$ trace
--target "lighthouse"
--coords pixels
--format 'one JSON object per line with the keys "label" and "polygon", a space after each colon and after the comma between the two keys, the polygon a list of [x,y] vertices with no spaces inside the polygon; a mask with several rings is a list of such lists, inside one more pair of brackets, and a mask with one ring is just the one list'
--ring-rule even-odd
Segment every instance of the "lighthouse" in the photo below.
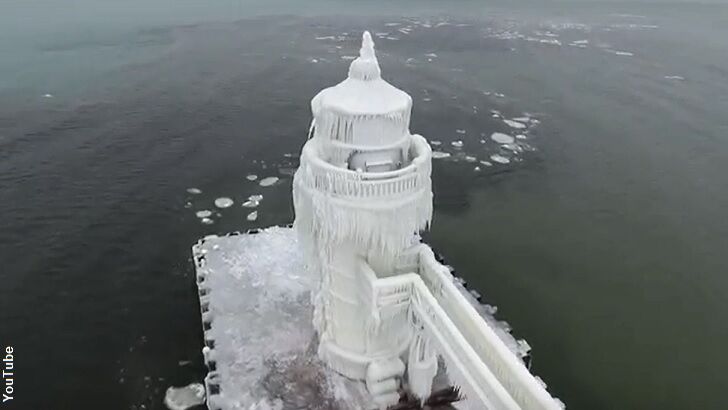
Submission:
{"label": "lighthouse", "polygon": [[313,117],[308,140],[303,147],[299,167],[294,177],[293,194],[296,218],[294,225],[304,245],[307,265],[321,274],[321,284],[314,296],[314,325],[319,337],[319,356],[336,371],[352,379],[365,380],[375,400],[384,403],[396,403],[399,380],[405,370],[404,358],[411,344],[413,333],[408,323],[407,300],[396,300],[398,292],[394,291],[384,308],[372,290],[372,280],[396,276],[404,252],[419,242],[418,233],[429,225],[432,216],[431,149],[424,138],[410,133],[409,126],[413,98],[383,79],[370,34],[365,31],[359,57],[352,62],[346,80],[318,93],[311,102]]}

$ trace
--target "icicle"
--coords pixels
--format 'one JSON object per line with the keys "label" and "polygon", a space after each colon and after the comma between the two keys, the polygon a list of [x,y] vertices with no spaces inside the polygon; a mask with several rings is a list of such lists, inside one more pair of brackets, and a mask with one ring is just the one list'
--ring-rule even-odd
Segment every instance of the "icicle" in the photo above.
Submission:
{"label": "icicle", "polygon": [[408,359],[408,382],[413,394],[420,399],[422,404],[431,392],[433,379],[437,372],[437,357],[430,347],[429,341],[422,332],[417,332],[413,338],[410,347]]}

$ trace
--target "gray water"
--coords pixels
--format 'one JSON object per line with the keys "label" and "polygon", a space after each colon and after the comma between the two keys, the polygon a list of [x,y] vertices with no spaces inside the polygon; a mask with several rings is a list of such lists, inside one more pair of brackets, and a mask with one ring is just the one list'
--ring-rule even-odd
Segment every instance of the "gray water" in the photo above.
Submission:
{"label": "gray water", "polygon": [[[15,347],[15,398],[8,409],[161,409],[165,388],[203,380],[201,332],[189,246],[200,236],[291,222],[290,178],[310,120],[308,101],[320,89],[343,79],[349,62],[341,57],[356,55],[361,31],[388,32],[393,39],[374,37],[385,77],[414,96],[412,130],[438,142],[452,157],[434,161],[435,219],[427,240],[480,292],[533,348],[533,369],[571,409],[728,409],[723,387],[728,386],[728,255],[728,7],[724,5],[657,3],[551,3],[547,5],[467,2],[239,1],[3,1],[0,8],[0,344]],[[526,149],[507,164],[480,165],[495,153],[509,153],[488,138],[493,131],[517,134],[489,111],[511,118],[528,114],[540,122],[527,130]],[[257,221],[249,222],[241,204],[251,194],[264,194]],[[275,186],[262,187],[244,178],[249,174],[282,178]],[[235,200],[234,207],[215,211],[213,200],[224,195]],[[213,225],[202,225],[194,212],[214,209]]]}

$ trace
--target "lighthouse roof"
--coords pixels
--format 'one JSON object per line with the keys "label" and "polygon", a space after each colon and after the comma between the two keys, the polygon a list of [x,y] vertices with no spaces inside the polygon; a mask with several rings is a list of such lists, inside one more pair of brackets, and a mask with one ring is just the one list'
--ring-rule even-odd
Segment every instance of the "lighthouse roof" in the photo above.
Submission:
{"label": "lighthouse roof", "polygon": [[318,115],[321,110],[335,112],[346,115],[385,115],[410,110],[412,103],[412,99],[408,94],[390,84],[381,78],[381,71],[374,50],[374,44],[368,31],[364,31],[360,56],[352,62],[349,71],[348,78],[335,86],[324,89],[315,96],[311,103],[314,115]]}

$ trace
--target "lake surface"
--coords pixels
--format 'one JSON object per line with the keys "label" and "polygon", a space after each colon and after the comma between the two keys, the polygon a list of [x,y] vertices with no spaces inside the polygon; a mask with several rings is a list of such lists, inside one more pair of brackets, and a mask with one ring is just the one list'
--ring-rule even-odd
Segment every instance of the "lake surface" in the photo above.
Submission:
{"label": "lake surface", "polygon": [[[166,387],[201,381],[206,373],[201,356],[202,338],[190,246],[204,235],[291,222],[291,176],[310,121],[309,101],[318,90],[342,80],[365,28],[373,32],[384,77],[413,96],[412,130],[439,144],[432,148],[451,156],[434,160],[435,218],[427,239],[455,268],[533,348],[533,369],[571,409],[725,409],[728,375],[728,131],[728,6],[618,3],[551,3],[547,5],[466,2],[220,1],[212,5],[189,1],[6,1],[0,4],[0,343],[15,347],[15,409],[162,409]],[[254,222],[241,204],[254,194],[264,195]],[[505,148],[490,137],[494,132],[523,136]],[[223,196],[235,200],[230,208],[218,209],[213,202]],[[202,224],[196,212],[210,210],[212,224]],[[260,186],[258,180],[272,175],[281,179],[271,186]],[[517,130],[503,120],[515,118],[528,127]]]}

